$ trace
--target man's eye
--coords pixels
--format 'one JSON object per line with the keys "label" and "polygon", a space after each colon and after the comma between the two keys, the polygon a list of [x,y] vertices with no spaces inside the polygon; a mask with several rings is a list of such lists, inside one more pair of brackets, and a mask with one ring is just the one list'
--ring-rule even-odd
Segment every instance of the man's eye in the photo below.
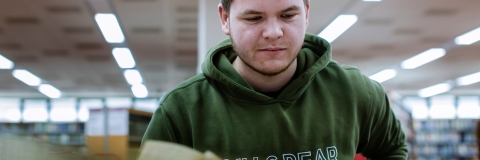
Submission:
{"label": "man's eye", "polygon": [[280,16],[283,18],[288,19],[295,17],[294,16],[296,15],[294,14],[284,14]]}
{"label": "man's eye", "polygon": [[258,21],[262,19],[262,17],[260,16],[256,16],[258,17],[245,18],[245,20],[250,21],[254,22],[252,21]]}

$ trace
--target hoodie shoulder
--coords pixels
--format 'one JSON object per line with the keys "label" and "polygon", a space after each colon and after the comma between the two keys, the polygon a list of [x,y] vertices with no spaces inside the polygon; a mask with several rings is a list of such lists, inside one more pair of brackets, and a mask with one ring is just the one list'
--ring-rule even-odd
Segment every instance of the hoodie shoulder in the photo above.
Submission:
{"label": "hoodie shoulder", "polygon": [[192,77],[182,82],[171,91],[170,93],[187,88],[192,85],[194,85],[203,81],[206,80],[206,76],[205,78],[204,74],[199,74],[197,75]]}
{"label": "hoodie shoulder", "polygon": [[362,98],[370,99],[372,95],[372,92],[382,91],[383,93],[383,87],[377,82],[371,79],[367,76],[361,73],[361,72],[358,68],[351,66],[345,65],[341,65],[334,61],[331,61],[328,66],[329,70],[333,70],[332,73],[336,74],[338,79],[339,78],[337,82],[343,82],[347,84],[345,85],[351,86],[353,90],[357,93],[361,93],[356,95],[359,96],[368,96]]}
{"label": "hoodie shoulder", "polygon": [[182,82],[164,96],[161,102],[161,106],[165,106],[168,108],[174,104],[178,104],[179,102],[183,102],[187,103],[188,101],[193,100],[200,95],[202,88],[205,88],[205,85],[209,85],[207,81],[207,78],[203,75],[205,74],[199,74],[193,77],[192,77],[187,80]]}
{"label": "hoodie shoulder", "polygon": [[350,76],[350,77],[354,79],[358,79],[359,83],[361,83],[370,87],[371,87],[372,90],[376,90],[380,89],[383,90],[383,87],[377,82],[371,79],[367,76],[361,73],[361,71],[357,68],[352,66],[344,65],[345,66],[341,66]]}
{"label": "hoodie shoulder", "polygon": [[372,83],[373,80],[361,73],[361,72],[357,67],[346,65],[342,65],[338,64],[338,62],[332,60],[329,64],[329,66],[333,67],[338,68],[338,71],[343,72],[349,79],[359,83]]}

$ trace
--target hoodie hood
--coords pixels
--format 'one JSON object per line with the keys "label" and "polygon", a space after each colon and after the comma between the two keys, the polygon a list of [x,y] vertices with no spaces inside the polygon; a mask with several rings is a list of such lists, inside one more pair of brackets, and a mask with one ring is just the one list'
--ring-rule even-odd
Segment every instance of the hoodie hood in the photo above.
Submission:
{"label": "hoodie hood", "polygon": [[300,97],[313,80],[316,74],[326,67],[331,62],[331,45],[325,40],[315,35],[307,34],[305,36],[304,43],[297,57],[297,67],[295,75],[291,81],[276,98],[272,98],[254,90],[240,75],[233,67],[232,64],[237,55],[233,49],[230,39],[224,40],[216,46],[209,50],[205,59],[202,65],[202,69],[203,73],[208,79],[212,79],[220,84],[221,88],[225,90],[229,97],[241,101],[248,103],[254,103],[258,104],[265,103],[276,103],[280,102],[290,104]]}

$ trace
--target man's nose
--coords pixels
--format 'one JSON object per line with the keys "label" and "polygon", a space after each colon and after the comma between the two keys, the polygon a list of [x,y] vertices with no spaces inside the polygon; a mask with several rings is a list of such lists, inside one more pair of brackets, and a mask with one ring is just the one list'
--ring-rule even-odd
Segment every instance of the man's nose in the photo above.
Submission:
{"label": "man's nose", "polygon": [[283,35],[283,27],[280,22],[279,23],[277,19],[272,19],[268,21],[267,22],[265,26],[262,34],[265,39],[269,39],[271,40],[281,38]]}

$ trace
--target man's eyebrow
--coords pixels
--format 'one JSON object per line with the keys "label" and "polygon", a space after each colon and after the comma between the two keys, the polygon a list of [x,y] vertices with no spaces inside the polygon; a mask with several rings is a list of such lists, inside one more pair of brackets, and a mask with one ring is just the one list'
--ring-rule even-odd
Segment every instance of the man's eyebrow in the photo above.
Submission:
{"label": "man's eyebrow", "polygon": [[259,11],[253,10],[248,9],[244,11],[243,10],[242,15],[255,14],[260,14],[264,13]]}
{"label": "man's eyebrow", "polygon": [[296,11],[300,10],[300,7],[296,5],[293,5],[281,11],[281,13],[292,11]]}

